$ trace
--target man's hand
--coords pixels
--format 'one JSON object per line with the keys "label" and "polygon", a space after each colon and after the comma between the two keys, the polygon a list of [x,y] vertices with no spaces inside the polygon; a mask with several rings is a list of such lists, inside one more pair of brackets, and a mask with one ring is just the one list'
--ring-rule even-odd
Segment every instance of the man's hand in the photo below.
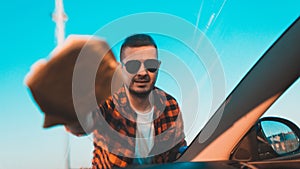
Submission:
{"label": "man's hand", "polygon": [[[96,74],[94,91],[88,90],[80,93],[83,103],[92,96],[96,96],[98,104],[111,95],[111,82],[118,65],[112,52],[106,42],[102,40],[94,38],[82,38],[82,36],[70,36],[61,47],[56,48],[51,54],[51,57],[49,61],[44,60],[40,61],[32,67],[31,71],[27,76],[25,80],[26,85],[28,86],[34,99],[40,107],[41,111],[45,113],[45,117],[44,126],[45,128],[60,124],[68,126],[69,125],[79,124],[78,115],[75,111],[72,90],[74,70],[75,64],[76,64],[77,71],[91,71],[88,62],[78,62],[77,58],[80,55],[85,55],[79,57],[86,57],[92,60],[101,59],[98,70]],[[87,113],[92,112],[95,107],[89,107],[89,105],[84,105],[87,109]],[[80,116],[84,117],[85,115],[81,112]],[[84,54],[82,51],[84,47]]]}

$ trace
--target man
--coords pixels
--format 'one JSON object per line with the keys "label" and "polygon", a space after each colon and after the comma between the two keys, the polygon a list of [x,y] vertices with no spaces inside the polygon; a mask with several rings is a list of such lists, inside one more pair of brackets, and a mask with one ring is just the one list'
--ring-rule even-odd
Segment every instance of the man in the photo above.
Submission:
{"label": "man", "polygon": [[[157,46],[154,41],[149,35],[143,34],[135,34],[125,39],[120,52],[120,58],[122,65],[123,85],[115,94],[99,105],[99,109],[93,112],[87,116],[86,123],[82,124],[87,131],[93,131],[94,137],[94,155],[92,163],[94,168],[110,168],[114,166],[121,167],[125,167],[129,165],[159,163],[174,161],[179,154],[179,149],[187,144],[184,138],[183,123],[180,110],[175,99],[171,96],[155,86],[159,67],[161,63],[158,59],[158,55]],[[66,126],[72,133],[76,133],[76,126]]]}

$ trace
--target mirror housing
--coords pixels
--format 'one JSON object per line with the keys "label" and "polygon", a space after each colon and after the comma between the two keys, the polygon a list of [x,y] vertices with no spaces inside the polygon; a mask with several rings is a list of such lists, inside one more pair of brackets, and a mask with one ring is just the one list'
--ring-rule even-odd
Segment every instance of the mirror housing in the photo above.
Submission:
{"label": "mirror housing", "polygon": [[295,125],[289,121],[282,121],[282,119],[277,119],[277,117],[274,121],[274,119],[269,120],[267,119],[262,119],[260,122],[261,131],[264,136],[264,140],[265,138],[274,151],[279,155],[283,155],[291,153],[298,149],[299,149],[299,138],[294,131],[295,130],[297,126],[293,126]]}
{"label": "mirror housing", "polygon": [[290,121],[282,118],[276,117],[264,117],[259,120],[247,133],[241,140],[231,153],[230,159],[240,161],[254,161],[271,159],[280,158],[284,158],[294,154],[300,152],[300,131],[299,127]]}

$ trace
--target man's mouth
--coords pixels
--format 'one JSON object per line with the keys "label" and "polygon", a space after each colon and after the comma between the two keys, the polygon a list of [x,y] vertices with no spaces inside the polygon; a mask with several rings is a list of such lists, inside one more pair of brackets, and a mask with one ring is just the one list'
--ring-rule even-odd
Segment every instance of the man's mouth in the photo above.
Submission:
{"label": "man's mouth", "polygon": [[148,76],[137,76],[132,79],[133,81],[133,83],[149,83],[150,81],[150,77]]}
{"label": "man's mouth", "polygon": [[150,78],[146,76],[144,77],[138,78],[134,78],[133,81],[135,83],[146,83],[150,82]]}
{"label": "man's mouth", "polygon": [[133,82],[138,83],[148,83],[150,81],[148,80],[136,80]]}

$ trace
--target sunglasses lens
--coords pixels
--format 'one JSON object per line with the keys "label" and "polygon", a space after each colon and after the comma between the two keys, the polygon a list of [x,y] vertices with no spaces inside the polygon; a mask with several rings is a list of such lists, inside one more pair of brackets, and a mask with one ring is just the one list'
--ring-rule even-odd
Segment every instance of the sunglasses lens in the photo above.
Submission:
{"label": "sunglasses lens", "polygon": [[137,60],[131,60],[127,62],[126,62],[125,66],[128,73],[134,74],[137,73],[141,65],[141,62]]}
{"label": "sunglasses lens", "polygon": [[153,73],[157,71],[160,65],[160,61],[159,61],[155,59],[147,59],[149,60],[145,60],[144,65],[145,67],[148,71]]}

